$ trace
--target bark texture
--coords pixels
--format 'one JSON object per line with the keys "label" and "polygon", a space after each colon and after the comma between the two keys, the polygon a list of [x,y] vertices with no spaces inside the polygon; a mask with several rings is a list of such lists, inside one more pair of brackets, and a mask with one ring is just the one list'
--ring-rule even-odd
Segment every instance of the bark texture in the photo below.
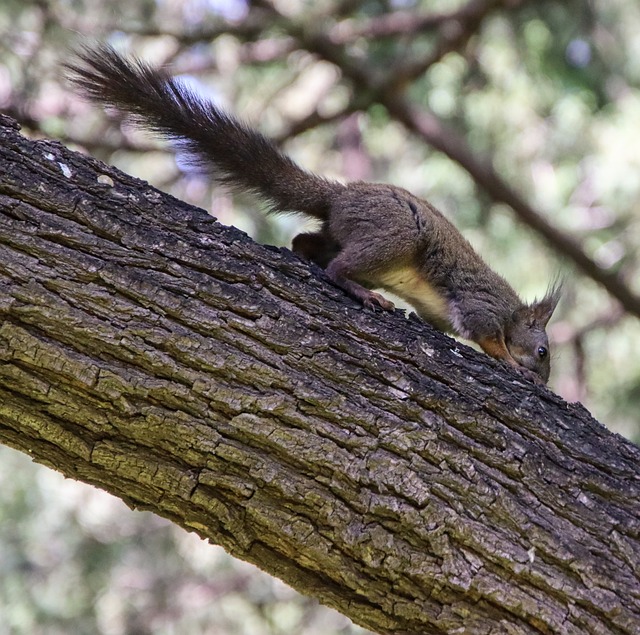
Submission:
{"label": "bark texture", "polygon": [[135,179],[54,143],[25,140],[7,118],[0,121],[0,441],[71,477],[99,486],[138,508],[151,510],[218,544],[379,633],[633,634],[640,631],[640,451],[607,430],[578,405],[568,405],[548,390],[523,381],[512,370],[400,313],[384,315],[364,311],[314,269],[285,250],[259,246],[241,233]]}

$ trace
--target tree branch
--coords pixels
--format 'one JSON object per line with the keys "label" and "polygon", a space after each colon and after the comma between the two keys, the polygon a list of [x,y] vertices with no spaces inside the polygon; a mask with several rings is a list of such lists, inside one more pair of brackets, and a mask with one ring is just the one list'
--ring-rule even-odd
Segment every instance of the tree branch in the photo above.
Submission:
{"label": "tree branch", "polygon": [[432,51],[425,55],[415,58],[401,59],[390,69],[389,76],[390,86],[394,92],[400,89],[408,82],[426,73],[429,68],[440,60],[448,53],[457,50],[462,54],[462,50],[471,37],[479,31],[481,23],[491,11],[506,3],[505,0],[471,0],[465,5],[445,18],[438,34],[439,39]]}
{"label": "tree branch", "polygon": [[436,29],[446,29],[453,28],[456,32],[459,27],[466,28],[467,24],[476,26],[482,18],[497,4],[504,4],[503,0],[471,0],[467,4],[450,12],[438,13],[433,12],[425,13],[420,13],[413,10],[398,10],[365,19],[356,20],[352,19],[344,20],[331,28],[329,32],[329,36],[335,45],[350,44],[359,38],[374,39],[389,37],[416,35]]}
{"label": "tree branch", "polygon": [[52,143],[27,141],[2,117],[0,157],[0,440],[69,476],[103,488],[137,508],[152,510],[195,532],[379,633],[635,633],[640,619],[639,541],[640,451],[546,389],[523,382],[516,372],[400,313],[379,315],[364,310],[288,251],[258,246],[236,229],[221,226],[205,214],[115,170]]}

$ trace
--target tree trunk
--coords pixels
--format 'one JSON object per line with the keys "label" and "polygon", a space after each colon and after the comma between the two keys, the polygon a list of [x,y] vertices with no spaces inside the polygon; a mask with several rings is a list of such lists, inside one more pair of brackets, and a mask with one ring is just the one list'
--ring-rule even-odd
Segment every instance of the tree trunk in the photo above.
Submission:
{"label": "tree trunk", "polygon": [[510,369],[402,314],[375,314],[358,306],[312,267],[286,250],[259,246],[241,233],[137,180],[53,143],[24,140],[7,118],[1,118],[0,171],[0,441],[71,477],[103,488],[136,508],[151,510],[229,550],[378,633],[436,634],[441,633],[636,633],[640,632],[639,449],[599,425],[580,405],[568,405],[550,391],[527,382]]}

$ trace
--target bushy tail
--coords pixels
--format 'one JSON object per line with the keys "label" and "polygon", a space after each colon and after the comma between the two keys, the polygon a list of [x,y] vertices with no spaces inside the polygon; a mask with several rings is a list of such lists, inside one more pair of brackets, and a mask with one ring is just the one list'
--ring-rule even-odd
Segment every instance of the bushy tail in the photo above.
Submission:
{"label": "bushy tail", "polygon": [[332,193],[343,186],[305,171],[279,150],[273,142],[220,109],[162,71],[154,69],[138,60],[127,60],[107,44],[94,49],[84,48],[79,55],[80,63],[67,64],[67,68],[73,73],[71,79],[87,98],[102,104],[115,107],[127,115],[135,124],[173,140],[179,140],[183,148],[190,152],[198,163],[213,169],[213,176],[238,190],[253,191],[270,204],[273,212],[300,212],[326,220]]}

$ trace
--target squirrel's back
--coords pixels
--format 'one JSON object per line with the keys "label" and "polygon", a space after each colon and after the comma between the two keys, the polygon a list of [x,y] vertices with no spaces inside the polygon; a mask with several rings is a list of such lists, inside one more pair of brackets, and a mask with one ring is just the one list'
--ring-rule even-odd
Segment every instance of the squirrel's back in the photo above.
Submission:
{"label": "squirrel's back", "polygon": [[215,177],[237,189],[253,191],[269,203],[273,212],[300,212],[323,220],[327,218],[333,193],[344,186],[305,171],[279,150],[273,142],[198,95],[174,78],[137,60],[129,61],[106,44],[95,49],[85,49],[79,56],[83,64],[69,64],[74,83],[92,100],[118,109],[139,125],[172,140],[180,140],[180,146],[188,151],[198,164],[213,170]]}

